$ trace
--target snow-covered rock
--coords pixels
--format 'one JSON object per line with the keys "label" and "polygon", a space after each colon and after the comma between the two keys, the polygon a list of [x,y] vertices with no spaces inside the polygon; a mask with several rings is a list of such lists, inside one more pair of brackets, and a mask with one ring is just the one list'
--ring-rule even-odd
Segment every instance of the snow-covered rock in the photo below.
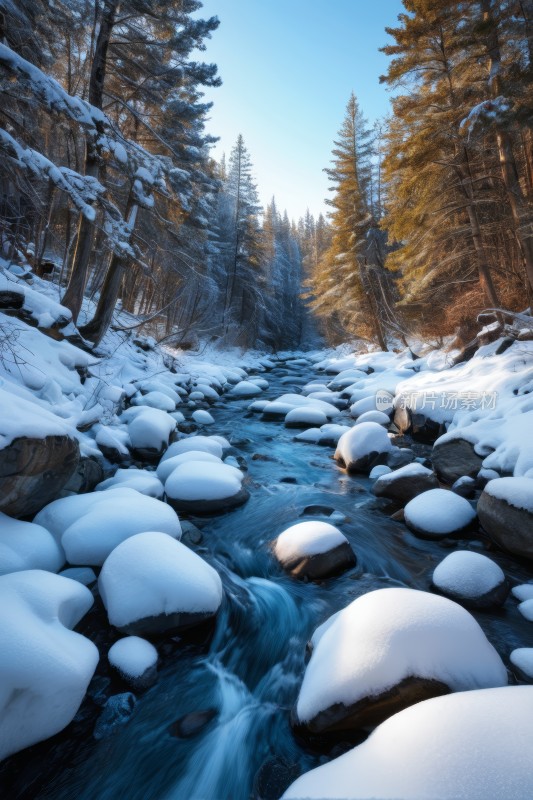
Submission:
{"label": "snow-covered rock", "polygon": [[313,648],[294,712],[294,723],[305,732],[314,734],[355,729],[375,725],[400,709],[426,698],[453,691],[463,691],[507,684],[507,672],[500,658],[471,614],[459,605],[444,597],[406,588],[389,588],[373,591],[361,596],[318,628],[311,641]]}
{"label": "snow-covered rock", "polygon": [[249,381],[241,381],[234,385],[230,391],[230,395],[238,397],[250,397],[261,394],[263,390],[260,386],[253,382]]}
{"label": "snow-covered rock", "polygon": [[241,471],[234,467],[223,463],[213,463],[205,461],[187,461],[174,469],[166,480],[165,489],[167,500],[178,512],[185,512],[199,514],[221,513],[242,504],[248,499],[249,495],[247,491],[242,485],[244,477]]}
{"label": "snow-covered rock", "polygon": [[370,479],[375,480],[385,475],[392,473],[393,470],[388,466],[384,464],[380,464],[375,467],[370,471],[369,476]]}
{"label": "snow-covered rock", "polygon": [[0,576],[17,571],[39,569],[57,573],[65,562],[65,555],[63,549],[49,531],[40,525],[11,518],[0,512]]}
{"label": "snow-covered rock", "polygon": [[114,667],[122,679],[131,686],[134,691],[140,691],[149,687],[156,681],[158,656],[156,648],[149,642],[137,636],[129,636],[119,640],[109,649],[108,656],[109,663]]}
{"label": "snow-covered rock", "polygon": [[354,565],[356,561],[353,551],[346,537],[335,527],[328,523],[320,521],[306,521],[294,525],[283,531],[274,542],[273,551],[277,559],[286,571],[299,578],[317,579],[337,574]]}
{"label": "snow-covered rock", "polygon": [[379,497],[384,497],[402,505],[407,503],[421,493],[439,487],[439,482],[431,470],[418,463],[414,462],[392,472],[385,474],[378,478],[372,488],[373,493]]}
{"label": "snow-covered rock", "polygon": [[141,406],[129,409],[121,415],[121,419],[126,419],[128,423],[128,431],[132,448],[139,456],[151,459],[159,457],[168,446],[170,434],[176,429],[176,421],[167,413],[159,409]]}
{"label": "snow-covered rock", "polygon": [[299,441],[311,443],[318,443],[321,436],[321,430],[318,428],[310,428],[299,433],[294,437],[296,441]]}
{"label": "snow-covered rock", "polygon": [[155,472],[134,468],[126,469],[118,469],[113,476],[98,484],[95,488],[96,491],[102,491],[117,488],[130,488],[135,490],[142,494],[158,499],[162,499],[164,492],[163,485],[157,476]]}
{"label": "snow-covered rock", "polygon": [[174,510],[167,504],[131,489],[117,487],[112,490],[68,497],[57,500],[47,506],[35,517],[34,522],[48,529],[64,549],[69,563],[75,565],[101,565],[114,548],[126,539],[141,532],[154,529],[180,539],[181,529],[178,517]]}
{"label": "snow-covered rock", "polygon": [[533,681],[533,647],[525,647],[513,650],[510,655],[510,662],[518,673],[520,677],[522,677],[529,681]]}
{"label": "snow-covered rock", "polygon": [[526,600],[533,599],[533,584],[529,583],[530,584],[521,584],[514,587],[511,592],[514,597],[521,602]]}
{"label": "snow-covered rock", "polygon": [[193,412],[192,417],[195,422],[200,425],[209,425],[214,424],[215,421],[212,415],[207,411],[202,409],[198,409]]}
{"label": "snow-covered rock", "polygon": [[390,425],[390,420],[389,416],[385,413],[381,411],[377,410],[369,410],[357,416],[355,424],[361,424],[364,422],[374,422],[387,427]]}
{"label": "snow-covered rock", "polygon": [[479,553],[468,551],[454,551],[445,558],[436,568],[433,573],[433,583],[437,590],[448,597],[470,608],[479,609],[484,609],[503,605],[509,593],[509,586],[505,575],[499,566],[490,559]]}
{"label": "snow-covered rock", "polygon": [[502,548],[518,555],[533,559],[533,477],[506,477],[489,481],[486,485],[478,502],[478,513],[481,524],[491,538]]}
{"label": "snow-covered rock", "polygon": [[220,579],[215,570],[187,547],[164,533],[146,532],[129,538],[113,550],[104,563],[99,579],[99,589],[111,624],[123,632],[134,635],[147,636],[188,628],[208,619],[217,613],[222,600],[223,591]]}
{"label": "snow-covered rock", "polygon": [[518,609],[519,611],[526,620],[533,622],[533,599],[527,599],[519,604]]}
{"label": "snow-covered rock", "polygon": [[188,437],[172,443],[168,448],[161,459],[161,463],[175,456],[191,451],[201,451],[210,453],[220,459],[223,454],[223,446],[217,438],[198,435]]}
{"label": "snow-covered rock", "polygon": [[193,461],[198,462],[221,463],[221,459],[209,452],[198,450],[188,450],[183,453],[162,460],[158,466],[156,472],[160,481],[164,484],[172,472],[179,466]]}
{"label": "snow-covered rock", "polygon": [[375,422],[366,422],[352,428],[340,437],[334,457],[340,465],[345,467],[350,472],[369,472],[374,466],[385,461],[387,454],[391,451],[392,447],[390,439],[383,427]]}
{"label": "snow-covered rock", "polygon": [[319,426],[326,424],[328,419],[324,412],[312,405],[307,405],[294,408],[289,411],[285,417],[285,424],[287,427],[304,428],[311,426]]}
{"label": "snow-covered rock", "polygon": [[350,414],[355,420],[364,414],[376,411],[376,399],[374,395],[370,395],[359,400],[353,404],[350,408]]}
{"label": "snow-covered rock", "polygon": [[472,526],[476,518],[476,513],[468,501],[453,492],[442,489],[432,489],[418,495],[405,506],[405,521],[409,528],[418,535],[429,538],[438,538],[446,536],[456,536],[467,532]]}
{"label": "snow-covered rock", "polygon": [[0,576],[0,760],[7,756],[57,733],[69,724],[79,708],[98,661],[98,651],[92,642],[71,630],[94,604],[91,592],[79,583],[45,571],[31,570]]}
{"label": "snow-covered rock", "polygon": [[523,800],[533,796],[533,776],[530,753],[533,736],[533,686],[511,686],[477,690],[430,699],[403,710],[381,724],[366,741],[342,756],[301,776],[284,793],[282,800],[388,800],[513,800]]}
{"label": "snow-covered rock", "polygon": [[151,391],[146,394],[137,396],[132,399],[132,404],[138,406],[146,406],[152,408],[158,409],[165,412],[171,412],[176,410],[176,403],[166,392],[156,391]]}

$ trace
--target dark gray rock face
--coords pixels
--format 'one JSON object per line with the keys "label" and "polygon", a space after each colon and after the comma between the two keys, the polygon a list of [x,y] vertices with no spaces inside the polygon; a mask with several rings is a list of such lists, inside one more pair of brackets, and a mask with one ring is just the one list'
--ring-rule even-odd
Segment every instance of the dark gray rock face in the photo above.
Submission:
{"label": "dark gray rock face", "polygon": [[77,440],[66,435],[56,435],[42,438],[19,437],[0,451],[0,511],[14,517],[25,516],[32,516],[57,497],[75,472],[79,461],[79,445]]}
{"label": "dark gray rock face", "polygon": [[224,498],[212,500],[184,500],[172,498],[167,496],[167,502],[176,512],[201,516],[206,516],[223,513],[244,504],[249,499],[249,493],[244,487],[239,492],[232,496]]}
{"label": "dark gray rock face", "polygon": [[455,439],[434,446],[431,457],[435,471],[442,482],[452,486],[459,478],[465,476],[474,478],[482,467],[483,458],[476,453],[471,443],[461,439]]}
{"label": "dark gray rock face", "polygon": [[503,549],[515,554],[533,560],[533,514],[527,510],[513,506],[501,499],[492,496],[484,490],[478,502],[477,510],[480,523],[492,540]]}
{"label": "dark gray rock face", "polygon": [[345,542],[326,552],[309,556],[303,556],[290,562],[283,564],[283,569],[295,577],[302,579],[315,580],[332,576],[337,575],[356,565],[356,557],[349,543]]}
{"label": "dark gray rock face", "polygon": [[378,497],[383,497],[392,501],[400,505],[404,505],[418,495],[431,489],[439,488],[439,484],[438,480],[434,474],[421,466],[418,471],[411,474],[405,468],[398,470],[398,475],[394,472],[388,474],[377,480],[372,488],[373,493]]}

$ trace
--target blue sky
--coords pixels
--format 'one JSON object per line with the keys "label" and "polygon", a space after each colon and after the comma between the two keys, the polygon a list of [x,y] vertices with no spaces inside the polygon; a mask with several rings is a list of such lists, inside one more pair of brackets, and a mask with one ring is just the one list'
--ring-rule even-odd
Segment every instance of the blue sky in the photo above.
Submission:
{"label": "blue sky", "polygon": [[328,181],[323,168],[329,165],[333,141],[341,124],[350,92],[354,91],[366,116],[371,122],[389,111],[389,93],[379,82],[379,75],[386,71],[388,59],[377,50],[389,40],[384,26],[394,26],[403,7],[400,0],[218,0],[204,0],[201,16],[219,16],[220,24],[201,56],[204,60],[217,63],[223,86],[206,94],[206,99],[215,101],[208,125],[209,132],[221,138],[212,152],[217,159],[224,151],[228,155],[238,134],[242,134],[253,161],[261,202],[266,203],[274,194],[279,208],[287,208],[290,218],[302,216],[308,206],[315,216],[325,209]]}

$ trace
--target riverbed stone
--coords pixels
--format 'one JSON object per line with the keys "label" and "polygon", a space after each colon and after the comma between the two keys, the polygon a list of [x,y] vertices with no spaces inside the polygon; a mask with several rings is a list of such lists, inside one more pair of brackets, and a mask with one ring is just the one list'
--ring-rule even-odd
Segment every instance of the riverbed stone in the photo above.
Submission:
{"label": "riverbed stone", "polygon": [[484,490],[479,499],[477,509],[480,522],[482,526],[492,540],[503,549],[515,554],[533,560],[533,513],[523,508],[518,508],[510,504],[506,500],[495,497]]}
{"label": "riverbed stone", "polygon": [[377,479],[372,488],[373,493],[378,497],[383,497],[399,504],[404,505],[421,493],[439,487],[438,480],[432,471],[419,464],[407,464],[407,465],[391,473],[382,476]]}
{"label": "riverbed stone", "polygon": [[483,458],[476,453],[472,444],[464,439],[457,438],[441,443],[436,442],[431,455],[433,465],[439,479],[445,484],[452,485],[460,478],[464,476],[475,478],[482,466]]}

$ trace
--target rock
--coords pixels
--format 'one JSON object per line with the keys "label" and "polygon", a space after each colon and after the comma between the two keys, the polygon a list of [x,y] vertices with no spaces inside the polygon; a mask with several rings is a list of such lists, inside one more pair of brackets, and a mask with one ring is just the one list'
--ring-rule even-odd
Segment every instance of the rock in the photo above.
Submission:
{"label": "rock", "polygon": [[476,483],[476,488],[483,489],[489,481],[500,478],[500,474],[496,471],[492,469],[483,468],[479,472],[477,476]]}
{"label": "rock", "polygon": [[56,498],[74,474],[79,463],[79,446],[77,440],[66,435],[57,435],[41,438],[20,437],[15,439],[6,447],[0,450],[0,511],[14,517],[32,515]]}
{"label": "rock", "polygon": [[223,589],[218,573],[192,550],[163,533],[149,532],[134,536],[117,546],[105,561],[99,579],[99,590],[111,624],[122,632],[133,636],[150,637],[166,633],[177,633],[212,618],[217,613],[223,598]]}
{"label": "rock", "polygon": [[383,475],[377,479],[372,488],[372,492],[378,497],[383,497],[399,504],[404,505],[421,493],[439,487],[439,483],[433,472],[417,463],[413,463],[402,467],[388,474]]}
{"label": "rock", "polygon": [[451,490],[457,494],[467,499],[469,499],[474,496],[477,484],[476,479],[466,476],[462,476],[452,485]]}
{"label": "rock", "polygon": [[295,577],[314,580],[338,574],[355,565],[356,559],[352,549],[346,537],[335,527],[328,523],[320,521],[307,521],[291,526],[280,534],[275,541],[273,548],[274,554],[285,570]]}
{"label": "rock", "polygon": [[487,609],[501,606],[507,598],[509,591],[509,583],[500,567],[494,562],[482,554],[469,551],[455,551],[446,557],[435,569],[433,575],[433,585],[439,592],[469,608],[476,609]]}
{"label": "rock", "polygon": [[197,545],[201,543],[203,539],[203,535],[200,529],[188,520],[181,521],[182,535],[181,540],[184,544],[191,545]]}
{"label": "rock", "polygon": [[408,408],[403,408],[399,406],[395,408],[394,423],[401,433],[411,433],[414,439],[424,442],[432,443],[445,432],[443,425],[429,418],[418,412],[413,412]]}
{"label": "rock", "polygon": [[506,685],[508,680],[506,668],[473,616],[459,605],[444,597],[407,588],[387,588],[366,593],[332,616],[316,630],[311,640],[312,654],[307,666],[292,720],[297,732],[303,735],[342,735],[361,728],[372,727],[398,711],[421,700],[455,691]]}
{"label": "rock", "polygon": [[63,491],[79,494],[93,491],[97,484],[103,480],[104,476],[104,471],[102,465],[95,457],[91,456],[87,457],[81,456],[76,469],[72,476],[63,488]]}
{"label": "rock", "polygon": [[476,519],[476,513],[468,501],[453,492],[442,489],[432,489],[418,495],[405,506],[405,520],[408,527],[415,533],[424,538],[436,539],[448,536],[460,536],[470,531]]}
{"label": "rock", "polygon": [[108,659],[111,665],[117,672],[122,679],[126,683],[136,692],[144,691],[154,685],[157,680],[157,666],[158,656],[156,648],[144,639],[134,636],[130,636],[119,640],[111,647],[108,653]]}
{"label": "rock", "polygon": [[478,502],[478,513],[481,524],[492,540],[505,550],[526,558],[533,559],[533,479],[529,478],[509,477],[492,480],[485,487]]}
{"label": "rock", "polygon": [[460,478],[464,476],[475,478],[482,466],[483,458],[475,453],[473,446],[470,442],[457,438],[439,444],[438,441],[433,448],[431,458],[436,473],[440,480],[448,485],[452,485]]}
{"label": "rock", "polygon": [[237,468],[221,463],[217,464],[201,461],[190,461],[180,465],[170,474],[165,483],[165,490],[168,503],[179,513],[189,513],[197,515],[206,515],[222,513],[237,507],[246,502],[249,497],[248,491],[242,486],[243,474]]}
{"label": "rock", "polygon": [[298,765],[290,763],[283,758],[269,758],[261,765],[254,778],[252,794],[253,800],[279,800],[283,793],[294,780],[299,776],[300,772]]}
{"label": "rock", "polygon": [[97,740],[103,739],[113,734],[117,727],[124,725],[129,719],[136,705],[136,699],[134,695],[128,692],[111,696],[106,702],[94,728],[93,736]]}
{"label": "rock", "polygon": [[414,451],[409,448],[395,448],[387,455],[387,466],[394,470],[398,469],[413,462],[416,457]]}
{"label": "rock", "polygon": [[392,448],[391,442],[384,428],[377,423],[367,422],[353,427],[340,437],[334,457],[340,466],[344,466],[348,472],[370,472],[373,467],[385,462]]}
{"label": "rock", "polygon": [[215,708],[209,708],[188,713],[169,726],[168,731],[171,735],[177,738],[190,738],[197,735],[219,714]]}

